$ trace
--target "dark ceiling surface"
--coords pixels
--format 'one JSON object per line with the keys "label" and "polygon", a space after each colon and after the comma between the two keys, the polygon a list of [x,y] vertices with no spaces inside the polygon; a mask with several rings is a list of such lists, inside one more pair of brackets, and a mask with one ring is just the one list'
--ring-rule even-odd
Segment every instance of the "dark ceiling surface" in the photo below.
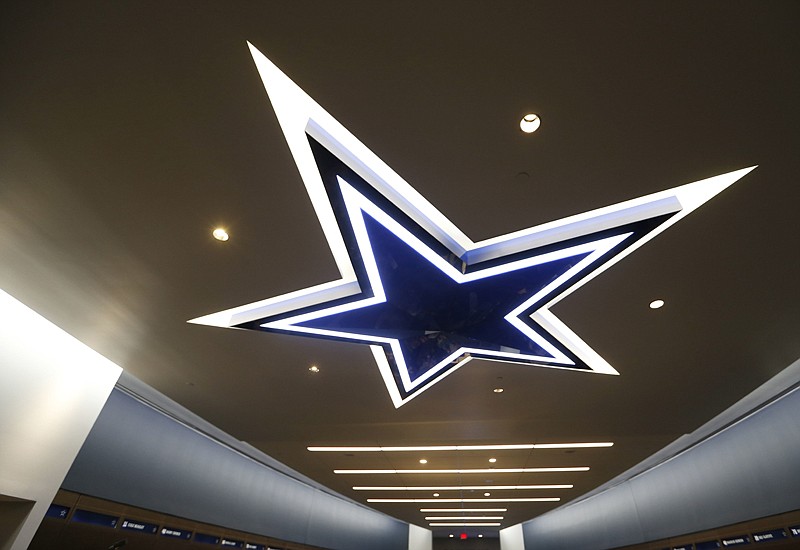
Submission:
{"label": "dark ceiling surface", "polygon": [[[617,475],[732,404],[800,356],[800,274],[798,222],[800,5],[796,2],[4,2],[0,11],[0,140],[0,287],[163,393],[221,428],[359,503],[370,497],[428,497],[429,491],[356,492],[352,485],[467,485],[574,484],[572,490],[493,490],[493,497],[558,496],[566,503]],[[367,346],[186,324],[191,318],[337,279],[336,268],[245,42],[250,41],[474,240],[484,239],[755,164],[760,167],[694,213],[559,303],[554,312],[621,373],[606,376],[476,360],[399,409],[394,408]],[[615,446],[603,449],[392,453],[309,453],[306,445],[403,445],[537,443],[611,441]],[[333,468],[487,468],[492,457],[496,468],[590,466],[590,472],[463,475],[333,475]],[[502,528],[535,517],[558,503],[507,503]],[[403,520],[427,526],[418,504],[386,504],[375,507]],[[527,136],[516,125],[527,111],[541,115],[542,129]],[[442,498],[480,497],[482,491],[441,491]],[[232,236],[224,245],[210,236],[220,223]],[[667,301],[660,311],[647,308],[656,297]]]}

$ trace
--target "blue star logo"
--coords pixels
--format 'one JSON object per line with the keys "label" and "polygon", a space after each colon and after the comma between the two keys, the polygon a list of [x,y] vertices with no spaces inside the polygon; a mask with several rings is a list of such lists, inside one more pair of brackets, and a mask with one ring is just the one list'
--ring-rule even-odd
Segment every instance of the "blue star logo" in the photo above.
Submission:
{"label": "blue star logo", "polygon": [[553,305],[752,170],[747,168],[481,242],[473,242],[251,45],[250,49],[342,275],[339,280],[195,319],[195,323],[343,340],[370,345],[395,407],[401,406],[472,359],[481,358],[538,366],[610,374],[619,373],[549,311]]}

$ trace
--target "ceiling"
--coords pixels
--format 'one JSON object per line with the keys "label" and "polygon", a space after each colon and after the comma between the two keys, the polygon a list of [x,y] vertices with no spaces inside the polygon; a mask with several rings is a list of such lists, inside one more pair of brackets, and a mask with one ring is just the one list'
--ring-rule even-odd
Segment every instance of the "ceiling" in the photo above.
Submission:
{"label": "ceiling", "polygon": [[[353,485],[470,485],[573,484],[572,490],[492,490],[499,497],[558,496],[562,504],[606,482],[732,404],[800,356],[800,269],[797,213],[800,164],[799,4],[795,2],[205,2],[86,2],[74,3],[5,2],[0,9],[0,259],[1,287],[153,387],[226,431],[359,503],[373,497],[427,497],[430,491],[353,492]],[[621,373],[607,376],[475,360],[399,409],[394,408],[367,346],[187,324],[191,318],[338,279],[335,265],[245,42],[251,42],[474,240],[484,239],[756,164],[758,168],[693,214],[555,306],[554,312]],[[310,453],[306,445],[459,445],[614,441],[613,448],[405,453]],[[495,467],[590,466],[589,472],[439,475],[333,475],[333,469],[487,468],[492,457]],[[550,510],[559,503],[504,503],[503,528]],[[417,504],[374,505],[401,520],[428,526]],[[528,111],[542,116],[540,131],[525,136],[516,125]],[[221,223],[232,237],[224,244],[210,236]],[[659,311],[647,307],[656,297],[667,301]]]}

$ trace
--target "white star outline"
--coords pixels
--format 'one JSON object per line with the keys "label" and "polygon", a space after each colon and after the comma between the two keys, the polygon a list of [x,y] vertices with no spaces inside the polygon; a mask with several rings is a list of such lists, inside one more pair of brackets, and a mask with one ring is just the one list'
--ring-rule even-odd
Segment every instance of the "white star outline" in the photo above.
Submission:
{"label": "white star outline", "polygon": [[[394,405],[397,409],[471,360],[473,352],[496,360],[513,362],[541,360],[550,364],[536,365],[548,368],[571,368],[575,363],[519,318],[526,309],[578,273],[592,267],[583,277],[556,294],[529,316],[533,321],[589,367],[589,373],[620,374],[549,310],[553,305],[715,196],[756,167],[750,167],[475,243],[302,90],[250,43],[248,45],[342,277],[337,280],[193,319],[191,323],[230,328],[269,317],[282,316],[279,320],[262,323],[262,328],[368,342]],[[504,317],[553,357],[540,357],[517,353],[461,348],[412,381],[397,339],[297,326],[298,323],[386,301],[364,221],[364,213],[372,217],[459,284],[579,254],[589,254]],[[671,213],[667,219],[615,255],[596,266],[597,260],[632,234],[624,233],[470,272],[460,272],[341,177],[337,179],[373,291],[374,296],[288,317],[287,313],[358,295],[362,290],[307,137],[312,137],[400,210],[468,265],[505,257]],[[406,396],[399,391],[383,345],[391,347]]]}

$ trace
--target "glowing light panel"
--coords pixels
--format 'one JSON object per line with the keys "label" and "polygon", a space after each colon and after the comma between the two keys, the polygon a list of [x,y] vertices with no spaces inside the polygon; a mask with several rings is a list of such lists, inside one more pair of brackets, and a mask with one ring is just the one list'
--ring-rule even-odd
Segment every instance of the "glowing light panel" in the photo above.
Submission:
{"label": "glowing light panel", "polygon": [[548,497],[534,498],[450,498],[424,499],[420,498],[416,499],[411,498],[403,499],[373,498],[367,500],[367,502],[378,503],[420,503],[443,502],[559,502],[561,499],[557,497]]}
{"label": "glowing light panel", "polygon": [[428,487],[424,486],[354,486],[352,490],[363,491],[411,491],[452,490],[456,491],[467,490],[483,490],[489,488],[495,490],[510,490],[533,489],[569,489],[574,487],[570,484],[562,484],[560,485],[510,485],[456,486],[432,486]]}
{"label": "glowing light panel", "polygon": [[523,468],[495,468],[473,469],[398,469],[394,470],[390,469],[361,469],[338,469],[334,470],[334,474],[467,474],[478,473],[482,474],[491,473],[533,473],[556,472],[570,472],[589,471],[590,467],[545,467]]}
{"label": "glowing light panel", "polygon": [[425,520],[430,521],[437,521],[460,520],[474,520],[478,521],[485,520],[502,520],[505,518],[502,516],[476,516],[472,517],[454,516],[439,517],[433,516],[429,516],[424,518]]}
{"label": "glowing light panel", "polygon": [[420,508],[419,511],[422,512],[437,512],[441,513],[446,512],[507,512],[509,508]]}
{"label": "glowing light panel", "polygon": [[[431,523],[430,526],[433,527],[498,527],[501,525],[498,523],[492,523],[490,522],[486,523],[482,523]],[[465,536],[461,538],[466,538]]]}
{"label": "glowing light panel", "polygon": [[552,306],[752,170],[748,168],[483,241],[474,242],[305,93],[251,44],[250,49],[341,275],[341,279],[194,319],[195,323],[337,339],[369,345],[395,407],[400,407],[476,357],[543,367],[611,374],[619,373],[549,311]]}
{"label": "glowing light panel", "polygon": [[308,446],[307,450],[313,452],[399,452],[456,451],[512,450],[547,449],[576,448],[600,448],[613,446],[613,442],[585,442],[581,443],[504,444],[486,445],[444,445],[422,446]]}

